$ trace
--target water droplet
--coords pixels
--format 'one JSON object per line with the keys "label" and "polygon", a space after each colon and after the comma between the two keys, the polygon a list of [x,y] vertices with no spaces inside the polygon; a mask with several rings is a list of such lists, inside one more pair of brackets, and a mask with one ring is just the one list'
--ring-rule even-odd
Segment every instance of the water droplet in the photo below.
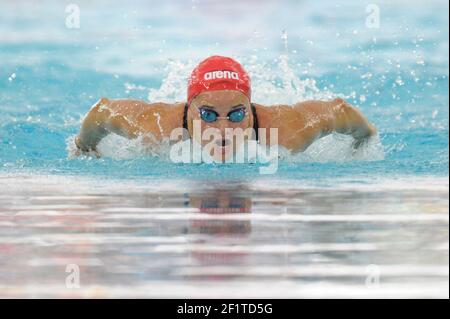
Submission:
{"label": "water droplet", "polygon": [[11,82],[16,78],[16,74],[14,73],[13,73],[9,76],[8,81]]}
{"label": "water droplet", "polygon": [[435,119],[439,112],[438,110],[433,110],[432,114],[432,118]]}
{"label": "water droplet", "polygon": [[400,86],[404,85],[404,81],[402,80],[400,76],[398,76],[395,81],[396,84]]}

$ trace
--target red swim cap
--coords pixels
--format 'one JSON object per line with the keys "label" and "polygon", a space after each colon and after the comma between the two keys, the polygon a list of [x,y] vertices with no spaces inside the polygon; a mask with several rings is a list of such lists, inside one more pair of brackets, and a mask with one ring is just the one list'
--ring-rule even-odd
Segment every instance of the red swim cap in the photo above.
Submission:
{"label": "red swim cap", "polygon": [[250,80],[249,76],[240,64],[232,58],[220,56],[211,56],[198,64],[191,74],[188,85],[188,104],[190,104],[193,98],[202,92],[218,90],[233,90],[242,92],[250,99],[251,95]]}

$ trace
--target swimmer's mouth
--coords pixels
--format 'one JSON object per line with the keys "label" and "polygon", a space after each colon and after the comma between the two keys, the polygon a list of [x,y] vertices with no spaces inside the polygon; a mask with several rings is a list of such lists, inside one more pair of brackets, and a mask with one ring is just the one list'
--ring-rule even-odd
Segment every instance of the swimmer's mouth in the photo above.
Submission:
{"label": "swimmer's mouth", "polygon": [[223,156],[231,151],[232,144],[230,139],[220,139],[215,141],[216,147],[216,152],[217,152]]}

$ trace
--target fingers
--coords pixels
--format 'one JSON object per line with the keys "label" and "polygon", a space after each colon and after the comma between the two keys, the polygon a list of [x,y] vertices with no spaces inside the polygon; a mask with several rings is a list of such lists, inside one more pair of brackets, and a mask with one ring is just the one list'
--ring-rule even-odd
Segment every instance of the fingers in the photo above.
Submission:
{"label": "fingers", "polygon": [[101,156],[101,154],[95,149],[89,149],[83,148],[80,140],[79,136],[77,136],[74,141],[77,149],[75,152],[75,156],[80,156],[84,155],[84,156],[100,158]]}
{"label": "fingers", "polygon": [[363,142],[363,140],[356,140],[352,143],[352,147],[353,151],[354,151],[358,150],[361,146]]}
{"label": "fingers", "polygon": [[77,157],[83,156],[88,157],[93,157],[97,158],[97,159],[101,157],[101,154],[96,150],[94,150],[84,151],[77,147],[76,151],[74,152],[74,156]]}

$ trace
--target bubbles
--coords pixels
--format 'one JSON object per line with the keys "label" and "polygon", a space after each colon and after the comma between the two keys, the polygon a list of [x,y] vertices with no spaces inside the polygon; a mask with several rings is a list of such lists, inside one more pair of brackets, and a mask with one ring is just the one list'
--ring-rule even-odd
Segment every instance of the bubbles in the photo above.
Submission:
{"label": "bubbles", "polygon": [[165,69],[166,76],[163,78],[161,86],[158,88],[149,88],[148,101],[153,102],[164,101],[170,103],[186,100],[187,81],[191,71],[195,66],[192,61],[186,62],[179,61],[175,60],[169,60],[167,65]]}
{"label": "bubbles", "polygon": [[[157,157],[166,161],[170,161],[169,155],[170,149],[170,144],[168,139],[164,139],[163,141],[157,141],[152,134],[144,134],[134,139],[129,139],[112,133],[103,138],[98,145],[97,150],[100,156],[110,158],[117,160],[123,160],[147,157]],[[74,159],[81,155],[80,154],[74,142],[76,135],[72,135],[66,139],[66,148],[69,159]],[[96,154],[92,153],[84,154],[84,158],[88,158],[96,157]]]}
{"label": "bubbles", "polygon": [[298,77],[289,63],[289,59],[287,55],[282,55],[273,63],[264,63],[258,62],[255,58],[251,58],[243,63],[252,78],[252,98],[254,102],[266,105],[287,104],[292,104],[308,100],[319,99],[327,100],[335,97],[338,95],[326,90],[320,90],[317,86],[315,79],[307,77],[302,78]]}
{"label": "bubbles", "polygon": [[11,82],[16,78],[16,73],[12,73],[8,78],[8,81]]}
{"label": "bubbles", "polygon": [[422,57],[418,57],[416,60],[416,64],[424,66],[422,65],[425,65],[425,61]]}
{"label": "bubbles", "polygon": [[439,111],[435,109],[435,110],[432,111],[432,118],[435,119],[439,112]]}
{"label": "bubbles", "polygon": [[402,80],[401,76],[397,76],[396,80],[395,78],[395,83],[400,86],[403,86],[404,85],[404,81]]}
{"label": "bubbles", "polygon": [[292,157],[292,161],[299,162],[347,162],[356,160],[361,161],[379,161],[384,159],[384,151],[379,136],[374,136],[356,150],[353,147],[354,139],[350,136],[334,133],[336,134],[331,134],[316,141],[306,149],[303,153],[293,154]]}

